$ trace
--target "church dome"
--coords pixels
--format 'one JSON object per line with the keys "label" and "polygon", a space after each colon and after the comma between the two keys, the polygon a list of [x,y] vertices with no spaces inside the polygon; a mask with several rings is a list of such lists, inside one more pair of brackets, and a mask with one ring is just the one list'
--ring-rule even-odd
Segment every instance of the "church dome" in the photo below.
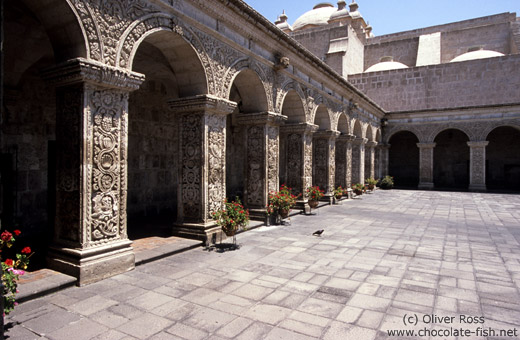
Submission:
{"label": "church dome", "polygon": [[390,70],[407,68],[409,67],[404,64],[399,62],[394,61],[392,57],[383,57],[380,62],[371,66],[364,71],[367,72],[374,72]]}
{"label": "church dome", "polygon": [[468,52],[458,56],[451,60],[450,62],[457,62],[473,60],[480,59],[495,57],[504,56],[504,54],[499,52],[488,50],[479,49],[477,50],[471,50]]}
{"label": "church dome", "polygon": [[330,3],[318,3],[312,10],[305,13],[296,20],[292,26],[295,31],[303,28],[309,25],[316,26],[323,26],[327,25],[329,20],[331,16],[337,9]]}

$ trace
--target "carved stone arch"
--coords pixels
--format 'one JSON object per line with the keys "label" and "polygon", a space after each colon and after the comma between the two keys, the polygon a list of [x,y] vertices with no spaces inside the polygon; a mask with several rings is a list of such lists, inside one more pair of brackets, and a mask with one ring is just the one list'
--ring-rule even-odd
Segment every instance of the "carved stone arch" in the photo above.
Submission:
{"label": "carved stone arch", "polygon": [[[70,0],[57,2],[50,0],[42,0],[38,1],[22,0],[21,5],[26,7],[44,28],[54,51],[54,60],[59,63],[71,59],[79,57],[88,58],[90,48],[88,42],[89,31],[82,21],[81,14],[74,5],[76,1]],[[11,4],[6,3],[5,7]],[[16,6],[16,2],[12,5]]]}
{"label": "carved stone arch", "polygon": [[368,141],[375,141],[375,137],[374,128],[371,124],[367,124],[366,129],[366,130],[365,134]]}
{"label": "carved stone arch", "polygon": [[133,60],[136,52],[140,44],[149,36],[159,31],[168,31],[178,34],[185,42],[191,46],[201,64],[206,80],[206,93],[211,93],[215,92],[215,73],[204,47],[197,34],[181,21],[177,18],[166,14],[158,13],[160,14],[152,14],[145,16],[140,20],[132,23],[123,34],[120,42],[117,47],[116,64],[121,67],[131,69]]}
{"label": "carved stone arch", "polygon": [[319,125],[319,130],[332,130],[333,126],[333,121],[331,111],[323,100],[317,102],[315,107],[312,113],[312,118],[311,122],[316,125]]}
{"label": "carved stone arch", "polygon": [[346,134],[351,134],[351,124],[352,126],[350,119],[346,113],[347,112],[339,112],[339,114],[337,117],[337,121],[336,130],[340,131],[343,134],[348,135]]}
{"label": "carved stone arch", "polygon": [[282,113],[282,111],[285,99],[290,90],[294,90],[298,95],[301,99],[306,113],[306,105],[305,94],[300,84],[292,79],[288,78],[281,84],[281,88],[278,92],[276,101],[275,112]]}
{"label": "carved stone arch", "polygon": [[438,135],[443,132],[443,131],[452,129],[461,131],[462,132],[467,136],[469,140],[475,140],[473,139],[472,138],[473,134],[471,132],[466,126],[455,124],[438,124],[440,125],[435,125],[430,127],[430,132],[428,136],[428,140],[429,142],[433,142]]}
{"label": "carved stone arch", "polygon": [[483,129],[480,139],[482,141],[487,140],[488,137],[491,132],[497,128],[502,127],[511,127],[520,130],[520,121],[497,121],[488,124],[485,129]]}
{"label": "carved stone arch", "polygon": [[410,132],[414,134],[421,143],[427,142],[427,141],[424,135],[421,130],[418,129],[414,126],[408,126],[394,125],[385,129],[385,133],[383,135],[383,140],[385,143],[389,143],[390,139],[396,134],[400,132]]}
{"label": "carved stone arch", "polygon": [[223,96],[225,98],[229,98],[231,92],[231,88],[236,78],[240,73],[242,71],[248,69],[254,71],[260,80],[264,89],[267,101],[267,111],[274,111],[274,96],[273,92],[274,86],[274,75],[270,69],[254,60],[248,57],[243,57],[234,61],[227,70],[224,77]]}
{"label": "carved stone arch", "polygon": [[356,136],[356,138],[365,138],[365,129],[364,125],[360,119],[354,119],[353,126],[352,134]]}
{"label": "carved stone arch", "polygon": [[294,83],[291,83],[282,90],[283,96],[281,106],[279,112],[284,115],[288,117],[286,123],[288,124],[303,123],[307,122],[306,117],[306,103],[303,92],[299,86],[295,86]]}

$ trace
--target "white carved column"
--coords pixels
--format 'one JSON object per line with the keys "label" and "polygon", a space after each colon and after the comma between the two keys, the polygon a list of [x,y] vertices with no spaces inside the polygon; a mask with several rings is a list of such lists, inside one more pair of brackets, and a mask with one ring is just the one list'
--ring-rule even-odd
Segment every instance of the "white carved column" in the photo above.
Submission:
{"label": "white carved column", "polygon": [[313,185],[318,185],[325,193],[323,200],[325,200],[332,204],[334,195],[335,173],[335,144],[337,136],[341,133],[337,131],[319,131],[314,134],[313,147],[314,148],[313,153],[314,157],[313,164]]}
{"label": "white carved column", "polygon": [[369,141],[365,138],[357,138],[353,140],[352,145],[352,184],[364,183],[365,175],[365,144]]}
{"label": "white carved column", "polygon": [[467,143],[470,148],[470,179],[469,190],[474,191],[486,191],[486,176],[485,172],[486,156],[486,146],[490,143],[487,141],[471,141]]}
{"label": "white carved column", "polygon": [[180,180],[178,193],[177,222],[173,230],[173,234],[206,240],[213,234],[220,231],[210,215],[222,207],[223,202],[226,197],[226,172],[225,168],[226,158],[226,116],[235,110],[236,103],[220,98],[209,95],[200,95],[193,97],[176,99],[168,102],[170,109],[179,116],[180,154],[179,158],[180,166]]}
{"label": "white carved column", "polygon": [[365,178],[374,178],[375,176],[375,149],[377,145],[377,142],[371,141],[370,141],[366,143],[365,154]]}
{"label": "white carved column", "polygon": [[287,117],[282,115],[268,112],[253,114],[241,114],[238,118],[238,124],[244,125],[246,133],[246,171],[244,200],[245,205],[249,208],[251,216],[263,219],[266,215],[266,206],[268,202],[268,193],[271,191],[278,191],[279,187],[279,127]]}
{"label": "white carved column", "polygon": [[47,260],[49,267],[76,277],[79,285],[88,284],[133,269],[135,264],[134,253],[127,235],[126,216],[127,186],[128,110],[128,97],[130,92],[137,89],[144,80],[144,75],[110,67],[79,58],[46,70],[43,75],[49,83],[56,86],[56,156],[57,160],[56,213],[53,242],[49,250]]}
{"label": "white carved column", "polygon": [[433,166],[434,168],[433,159],[434,149],[437,143],[417,143],[417,148],[418,146],[420,151],[419,178],[420,176],[418,188],[424,190],[430,190],[434,188],[433,177]]}
{"label": "white carved column", "polygon": [[282,167],[281,171],[285,172],[285,178],[287,178],[287,185],[292,188],[295,194],[303,194],[300,198],[300,203],[308,201],[305,195],[307,187],[312,186],[312,149],[313,133],[319,129],[317,125],[304,123],[298,124],[285,125],[280,127],[280,132],[285,140],[286,151],[284,149],[286,164]]}

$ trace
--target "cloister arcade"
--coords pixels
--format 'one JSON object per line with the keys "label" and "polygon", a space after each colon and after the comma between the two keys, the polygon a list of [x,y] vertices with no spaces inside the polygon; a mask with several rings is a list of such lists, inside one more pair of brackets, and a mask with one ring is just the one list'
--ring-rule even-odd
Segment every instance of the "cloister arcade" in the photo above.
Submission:
{"label": "cloister arcade", "polygon": [[405,123],[396,120],[339,74],[241,0],[219,1],[150,1],[25,0],[5,2],[3,9],[4,48],[1,147],[1,216],[3,225],[18,223],[35,239],[34,249],[45,256],[50,267],[77,277],[79,284],[87,284],[134,268],[135,261],[131,238],[150,236],[160,227],[171,234],[207,240],[218,231],[211,214],[221,208],[225,199],[240,197],[255,219],[265,219],[268,194],[286,182],[306,202],[305,189],[316,184],[326,191],[325,200],[331,202],[335,186],[349,187],[368,178],[394,174],[398,185],[426,188],[449,186],[479,190],[507,185],[519,188],[520,136],[518,119],[482,121],[477,115],[464,122]]}

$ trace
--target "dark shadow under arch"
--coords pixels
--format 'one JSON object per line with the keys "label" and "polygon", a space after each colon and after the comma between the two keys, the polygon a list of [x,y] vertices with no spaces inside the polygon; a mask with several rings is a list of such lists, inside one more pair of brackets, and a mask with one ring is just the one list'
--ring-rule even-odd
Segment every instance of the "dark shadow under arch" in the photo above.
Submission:
{"label": "dark shadow under arch", "polygon": [[435,141],[436,145],[434,149],[434,167],[433,180],[436,189],[467,189],[469,185],[469,147],[466,143],[470,140],[465,133],[456,129],[449,129],[441,132],[436,136]]}
{"label": "dark shadow under arch", "polygon": [[419,141],[414,133],[407,131],[401,131],[393,134],[389,141],[390,146],[389,153],[389,175],[393,176],[396,187],[415,188],[419,185],[419,148],[416,146]]}

